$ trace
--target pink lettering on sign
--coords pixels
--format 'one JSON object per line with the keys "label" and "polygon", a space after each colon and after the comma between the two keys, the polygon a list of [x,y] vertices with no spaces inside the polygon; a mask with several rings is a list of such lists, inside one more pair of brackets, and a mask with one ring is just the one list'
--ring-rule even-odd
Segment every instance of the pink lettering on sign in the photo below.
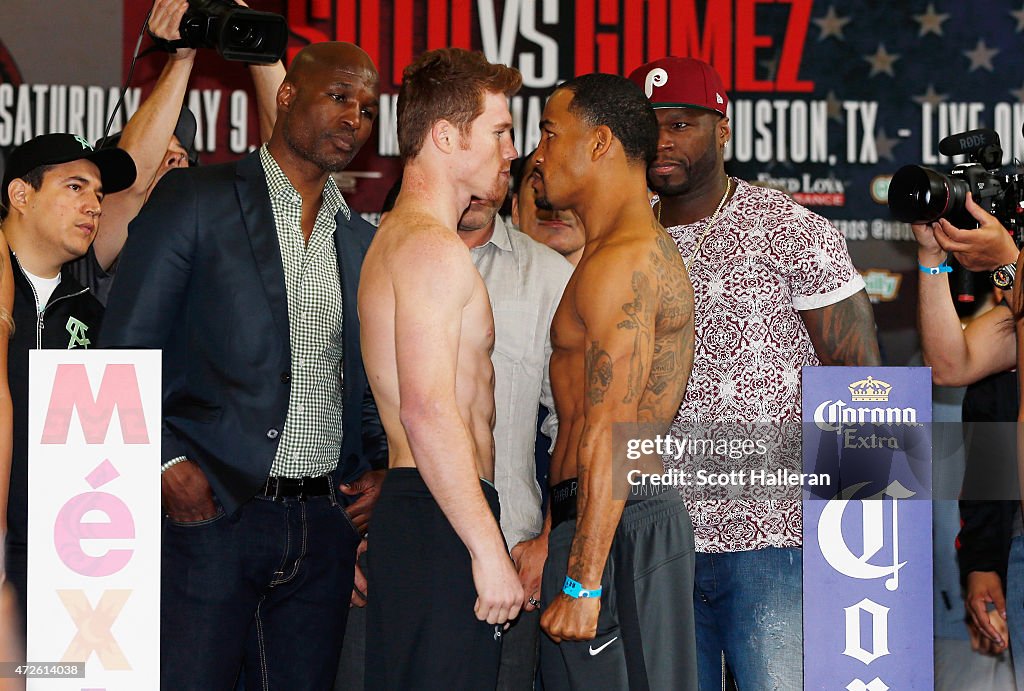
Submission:
{"label": "pink lettering on sign", "polygon": [[[100,556],[91,556],[82,549],[81,541],[87,539],[126,540],[135,538],[135,525],[130,508],[119,498],[107,492],[83,492],[68,500],[57,514],[54,529],[54,543],[58,557],[70,569],[82,575],[92,577],[104,577],[120,571],[132,558],[134,549],[110,549]],[[95,489],[118,477],[118,473],[109,460],[105,460],[88,474],[87,480]],[[106,521],[82,520],[93,511],[105,515]]]}
{"label": "pink lettering on sign", "polygon": [[103,444],[106,439],[113,413],[116,407],[124,444],[148,444],[149,440],[139,385],[134,365],[128,364],[113,364],[105,367],[97,396],[93,399],[92,390],[85,366],[81,364],[62,364],[57,366],[41,439],[41,444],[66,444],[73,414],[76,408],[87,444]]}

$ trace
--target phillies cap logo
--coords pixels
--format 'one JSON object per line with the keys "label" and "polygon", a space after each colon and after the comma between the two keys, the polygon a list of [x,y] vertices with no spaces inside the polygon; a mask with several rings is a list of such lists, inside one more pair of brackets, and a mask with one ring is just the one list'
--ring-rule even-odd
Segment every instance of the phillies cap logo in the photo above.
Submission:
{"label": "phillies cap logo", "polygon": [[668,80],[668,74],[665,69],[659,67],[651,70],[646,77],[645,82],[645,90],[646,96],[650,99],[653,93],[654,87],[664,86]]}

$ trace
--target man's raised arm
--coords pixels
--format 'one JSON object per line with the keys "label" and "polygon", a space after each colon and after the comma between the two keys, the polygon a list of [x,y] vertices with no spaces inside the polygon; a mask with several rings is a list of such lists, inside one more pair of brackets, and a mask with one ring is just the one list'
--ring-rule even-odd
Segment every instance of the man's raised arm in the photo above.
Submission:
{"label": "man's raised arm", "polygon": [[[109,269],[119,255],[125,243],[129,224],[135,217],[146,200],[156,175],[164,168],[184,167],[187,153],[183,148],[173,152],[168,147],[180,115],[197,50],[189,48],[180,48],[170,55],[152,91],[125,125],[117,146],[132,155],[138,173],[134,185],[125,191],[108,196],[104,201],[102,219],[93,247],[97,261],[104,270]],[[188,6],[173,0],[156,0],[149,21],[149,29],[155,36],[169,40],[179,39],[178,26]],[[183,146],[191,146],[192,142],[185,142]]]}

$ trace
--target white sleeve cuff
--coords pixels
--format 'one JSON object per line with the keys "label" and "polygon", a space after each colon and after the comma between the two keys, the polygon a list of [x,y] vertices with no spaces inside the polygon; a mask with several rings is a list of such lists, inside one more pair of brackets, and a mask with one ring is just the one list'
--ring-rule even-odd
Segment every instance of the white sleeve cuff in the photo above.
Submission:
{"label": "white sleeve cuff", "polygon": [[827,293],[808,296],[793,296],[792,301],[794,308],[800,311],[815,309],[835,304],[855,294],[866,287],[864,281],[858,272],[852,279],[842,286]]}

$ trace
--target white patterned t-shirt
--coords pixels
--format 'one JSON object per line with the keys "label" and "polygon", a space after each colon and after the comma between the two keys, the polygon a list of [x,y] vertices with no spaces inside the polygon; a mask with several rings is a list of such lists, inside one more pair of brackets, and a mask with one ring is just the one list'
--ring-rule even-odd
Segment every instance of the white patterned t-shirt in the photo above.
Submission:
{"label": "white patterned t-shirt", "polygon": [[[672,429],[676,438],[693,437],[698,429],[712,437],[726,425],[732,437],[745,428],[752,438],[772,437],[767,455],[749,454],[738,460],[725,455],[704,462],[724,471],[747,471],[755,467],[800,469],[800,367],[820,364],[799,312],[838,303],[864,288],[864,283],[851,262],[843,234],[824,218],[804,208],[779,191],[758,187],[733,179],[736,189],[688,268],[695,295],[695,354],[693,368],[684,399]],[[693,482],[680,488],[694,523],[696,547],[699,552],[731,552],[762,548],[798,546],[803,544],[799,485],[788,492],[764,487],[731,487],[725,496],[719,488]],[[689,259],[709,219],[704,219],[692,224],[667,228],[685,261]],[[667,467],[682,469],[680,461],[671,455],[665,457]]]}

